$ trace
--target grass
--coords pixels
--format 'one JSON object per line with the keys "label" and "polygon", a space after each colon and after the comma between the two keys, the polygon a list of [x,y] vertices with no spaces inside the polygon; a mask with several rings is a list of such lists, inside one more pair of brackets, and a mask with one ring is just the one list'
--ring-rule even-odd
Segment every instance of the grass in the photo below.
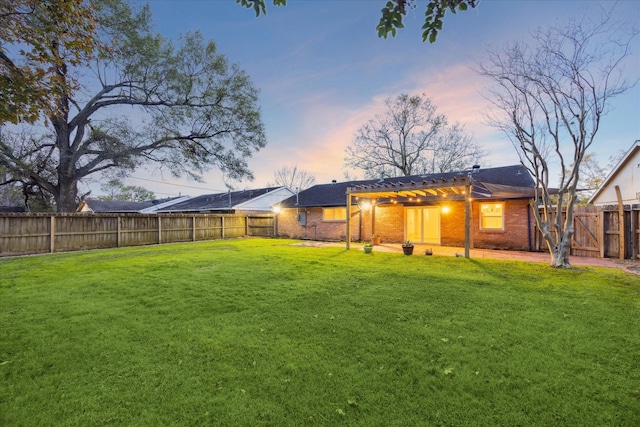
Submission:
{"label": "grass", "polygon": [[364,254],[358,249],[295,247],[285,240],[245,239],[0,259],[0,426],[145,426],[178,425],[263,426],[334,425],[381,426],[436,425],[638,425],[640,418],[640,283],[637,276],[611,269],[582,268],[571,271],[555,270],[543,264],[386,253]]}

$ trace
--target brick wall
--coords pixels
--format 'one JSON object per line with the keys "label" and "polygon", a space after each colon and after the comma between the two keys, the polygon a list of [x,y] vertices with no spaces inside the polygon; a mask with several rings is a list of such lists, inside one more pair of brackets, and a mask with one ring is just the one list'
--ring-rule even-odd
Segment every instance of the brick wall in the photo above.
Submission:
{"label": "brick wall", "polygon": [[[505,219],[504,230],[492,231],[480,230],[479,202],[472,202],[471,229],[471,248],[523,250],[529,250],[529,235],[533,236],[534,224],[533,217],[526,214],[529,208],[528,200],[504,200],[504,215]],[[382,242],[393,243],[400,243],[405,240],[404,229],[404,206],[400,204],[375,205],[371,210],[360,211],[354,204],[351,216],[351,241],[369,240],[374,233],[380,235]],[[307,208],[305,209],[284,209],[278,216],[278,234],[283,237],[318,240],[346,241],[346,225],[345,221],[333,222],[322,221],[322,208]],[[464,246],[464,232],[465,210],[463,201],[446,202],[449,212],[441,212],[440,219],[441,242],[442,246]],[[296,218],[297,212],[307,212],[307,226],[302,226]],[[372,216],[374,223],[372,227]]]}

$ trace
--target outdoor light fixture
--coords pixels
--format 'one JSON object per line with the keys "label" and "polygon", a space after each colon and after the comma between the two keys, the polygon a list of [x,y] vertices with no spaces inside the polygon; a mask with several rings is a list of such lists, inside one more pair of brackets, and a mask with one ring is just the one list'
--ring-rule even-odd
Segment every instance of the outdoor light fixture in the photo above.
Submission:
{"label": "outdoor light fixture", "polygon": [[361,210],[365,210],[365,211],[370,209],[371,207],[371,203],[368,201],[364,201],[359,204]]}
{"label": "outdoor light fixture", "polygon": [[276,214],[280,213],[281,209],[279,205],[276,205],[272,207],[272,211]]}
{"label": "outdoor light fixture", "polygon": [[442,208],[442,212],[446,214],[450,212],[450,208],[447,206],[443,206]]}

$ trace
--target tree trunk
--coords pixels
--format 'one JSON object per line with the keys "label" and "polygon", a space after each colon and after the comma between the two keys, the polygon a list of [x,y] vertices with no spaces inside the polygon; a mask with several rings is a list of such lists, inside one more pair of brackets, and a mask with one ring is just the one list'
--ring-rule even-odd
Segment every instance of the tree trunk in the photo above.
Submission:
{"label": "tree trunk", "polygon": [[551,267],[558,268],[565,268],[569,269],[572,268],[569,259],[569,255],[570,249],[568,245],[562,243],[555,245],[551,251],[552,260]]}
{"label": "tree trunk", "polygon": [[67,177],[63,177],[59,173],[59,181],[56,189],[56,193],[54,194],[56,203],[56,212],[75,212],[77,207],[77,195],[78,191],[77,186],[77,180],[73,179],[68,179]]}
{"label": "tree trunk", "polygon": [[556,268],[565,268],[569,269],[572,268],[569,259],[571,244],[572,232],[558,233],[559,237],[554,236],[549,230],[550,230],[549,224],[537,216],[536,220],[538,227],[541,231],[550,253],[552,260],[550,266]]}

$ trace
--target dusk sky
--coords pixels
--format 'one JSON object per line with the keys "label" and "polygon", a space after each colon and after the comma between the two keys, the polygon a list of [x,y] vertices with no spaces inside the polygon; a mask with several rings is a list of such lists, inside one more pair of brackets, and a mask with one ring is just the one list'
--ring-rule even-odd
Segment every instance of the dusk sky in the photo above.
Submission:
{"label": "dusk sky", "polygon": [[[422,43],[420,28],[423,22],[425,1],[418,1],[418,7],[406,16],[404,29],[394,38],[379,39],[375,28],[386,0],[289,0],[287,7],[276,7],[268,0],[268,15],[256,18],[253,10],[243,8],[231,0],[150,0],[155,29],[169,39],[191,30],[200,30],[206,38],[216,41],[220,53],[245,70],[260,91],[259,100],[268,141],[267,146],[248,161],[256,180],[232,184],[237,189],[262,187],[274,180],[273,171],[284,166],[297,166],[312,173],[320,184],[343,179],[345,150],[360,127],[382,110],[384,98],[402,93],[426,94],[451,123],[459,121],[490,154],[483,167],[518,164],[518,156],[507,137],[485,124],[484,113],[489,107],[481,93],[489,82],[470,69],[480,61],[488,48],[499,48],[509,41],[527,41],[532,30],[586,15],[599,15],[601,8],[611,9],[613,1],[543,1],[483,0],[477,8],[446,17],[444,28],[435,44]],[[625,94],[614,99],[592,149],[605,166],[609,157],[629,148],[640,135],[640,89],[638,85]],[[221,174],[215,171],[205,174],[205,184],[182,179],[174,179],[167,173],[138,171],[125,183],[146,187],[160,197],[212,193],[226,190]],[[614,11],[615,19],[640,23],[640,1],[619,1]],[[640,38],[635,38],[632,58],[628,58],[626,70],[629,77],[637,79],[640,74]],[[350,170],[350,177],[362,177],[362,172]]]}

